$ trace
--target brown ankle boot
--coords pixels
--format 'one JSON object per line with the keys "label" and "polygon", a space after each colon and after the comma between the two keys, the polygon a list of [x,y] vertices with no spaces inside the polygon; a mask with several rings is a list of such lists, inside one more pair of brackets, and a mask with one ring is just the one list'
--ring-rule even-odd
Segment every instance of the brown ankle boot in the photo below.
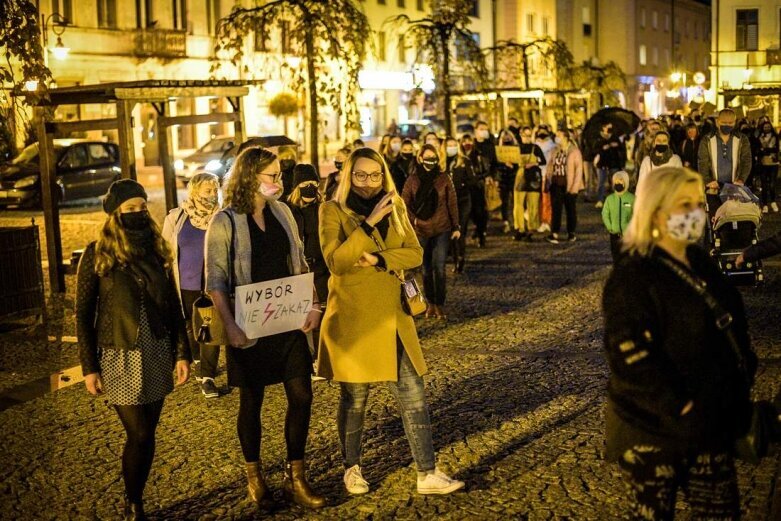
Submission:
{"label": "brown ankle boot", "polygon": [[247,474],[249,499],[260,508],[268,508],[272,505],[271,495],[266,485],[262,475],[260,462],[246,463],[246,470]]}
{"label": "brown ankle boot", "polygon": [[315,495],[306,479],[304,460],[295,460],[287,463],[284,481],[284,492],[288,501],[292,501],[301,506],[314,509],[321,508],[326,504],[325,498],[321,496]]}

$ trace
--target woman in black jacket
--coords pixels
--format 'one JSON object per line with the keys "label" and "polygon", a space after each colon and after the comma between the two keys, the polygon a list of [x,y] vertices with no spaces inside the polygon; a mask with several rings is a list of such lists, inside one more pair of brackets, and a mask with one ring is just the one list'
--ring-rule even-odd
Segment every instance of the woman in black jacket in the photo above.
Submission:
{"label": "woman in black jacket", "polygon": [[190,352],[181,305],[172,274],[173,256],[159,229],[149,216],[146,205],[147,196],[142,186],[133,180],[125,179],[112,183],[102,203],[108,216],[97,241],[89,244],[80,260],[77,278],[76,316],[80,360],[87,390],[94,395],[105,394],[117,412],[127,435],[122,457],[122,467],[126,496],[124,515],[125,520],[145,520],[142,499],[144,487],[152,465],[155,447],[155,433],[165,396],[173,390],[173,372],[175,367],[178,384],[184,383],[189,375]]}
{"label": "woman in black jacket", "polygon": [[[750,391],[757,359],[751,349],[741,297],[706,253],[695,244],[705,228],[704,189],[700,176],[683,168],[664,167],[647,179],[646,197],[638,200],[622,246],[627,255],[612,271],[603,294],[606,353],[610,368],[606,417],[607,459],[617,461],[630,485],[629,507],[634,517],[645,519],[674,519],[676,491],[681,487],[687,494],[694,518],[734,519],[739,516],[739,500],[733,456],[734,441],[747,431],[751,414]],[[746,368],[744,372],[724,330],[717,327],[717,318],[700,294],[680,274],[705,283],[707,291],[732,316],[731,328]]]}
{"label": "woman in black jacket", "polygon": [[443,169],[449,176],[455,188],[461,233],[458,239],[452,240],[451,249],[454,259],[453,273],[463,273],[465,262],[466,230],[468,226],[471,210],[472,191],[477,186],[478,180],[474,173],[472,165],[464,150],[456,139],[449,136],[443,143],[443,147],[440,156],[446,160]]}

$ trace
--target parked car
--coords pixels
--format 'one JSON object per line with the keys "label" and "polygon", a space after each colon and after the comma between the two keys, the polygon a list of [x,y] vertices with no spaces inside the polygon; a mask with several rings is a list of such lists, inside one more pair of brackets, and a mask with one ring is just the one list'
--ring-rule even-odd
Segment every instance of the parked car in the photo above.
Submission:
{"label": "parked car", "polygon": [[218,165],[220,159],[226,151],[234,147],[235,143],[234,137],[230,136],[219,136],[212,139],[192,154],[182,159],[179,159],[174,162],[174,166],[176,177],[186,186],[194,174],[199,171],[206,171],[214,173],[219,169]]}
{"label": "parked car", "polygon": [[[217,175],[222,180],[232,165],[238,153],[238,150],[241,144],[234,144],[223,152],[219,159],[213,160],[202,168],[196,169],[190,176],[200,172],[208,172]],[[296,142],[284,135],[272,135],[260,137],[254,136],[246,138],[245,142],[252,141],[254,145],[260,146],[268,149],[275,153],[277,152],[280,146],[289,146],[296,145]]]}
{"label": "parked car", "polygon": [[404,121],[398,124],[399,130],[398,135],[404,138],[408,138],[414,140],[422,139],[427,133],[432,132],[436,133],[441,138],[445,138],[445,129],[435,121],[424,119],[420,120],[412,120]]}
{"label": "parked car", "polygon": [[[101,196],[105,194],[110,184],[121,177],[121,172],[118,146],[113,143],[68,139],[54,139],[56,184],[58,188],[54,195],[58,202]],[[22,150],[20,154],[9,163],[0,166],[0,206],[35,206],[41,203],[39,155],[38,143],[34,143]]]}

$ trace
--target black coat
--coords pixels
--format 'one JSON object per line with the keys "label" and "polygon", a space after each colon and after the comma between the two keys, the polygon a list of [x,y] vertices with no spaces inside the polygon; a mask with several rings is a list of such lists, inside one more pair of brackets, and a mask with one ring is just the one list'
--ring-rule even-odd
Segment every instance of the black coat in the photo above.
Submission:
{"label": "black coat", "polygon": [[744,251],[744,259],[748,262],[752,262],[772,256],[781,253],[781,232],[778,233],[751,246]]}
{"label": "black coat", "polygon": [[320,244],[319,231],[319,212],[320,204],[312,204],[302,207],[290,205],[291,212],[296,222],[299,234],[304,244],[304,253],[308,267],[314,274],[315,287],[320,301],[324,306],[328,293],[327,286],[330,273],[324,260]]}
{"label": "black coat", "polygon": [[680,147],[680,158],[684,166],[696,171],[698,167],[698,154],[700,143],[700,137],[698,136],[691,140],[688,137],[681,142]]}
{"label": "black coat", "polygon": [[465,157],[461,166],[456,166],[456,159],[448,159],[447,166],[447,172],[450,176],[456,192],[457,199],[461,201],[471,200],[471,190],[477,186],[478,180],[474,173],[474,170],[470,161]]}
{"label": "black coat", "polygon": [[[649,444],[674,450],[694,447],[723,450],[732,446],[735,439],[747,431],[750,414],[749,386],[738,369],[736,357],[723,332],[716,328],[715,319],[702,298],[670,269],[659,261],[660,256],[673,259],[658,247],[647,257],[632,255],[623,258],[610,275],[603,294],[605,349],[610,371],[606,428],[608,459],[615,460],[633,444]],[[750,346],[744,309],[740,294],[728,281],[704,250],[692,245],[687,252],[693,273],[706,282],[710,292],[733,317],[733,331],[746,360],[751,380],[756,369],[756,358]],[[690,400],[695,404],[688,414],[681,416],[681,411]]]}
{"label": "black coat", "polygon": [[[139,335],[140,312],[144,289],[141,282],[125,269],[116,268],[101,278],[95,272],[95,252],[96,242],[91,242],[80,259],[77,273],[76,322],[80,361],[84,375],[100,372],[98,349],[110,349],[129,350],[136,349],[136,342]],[[151,328],[156,323],[162,324],[170,335],[170,341],[176,360],[191,360],[190,352],[180,298],[170,269],[166,277],[168,284],[168,308],[157,310],[147,309]],[[118,295],[130,295],[130,298],[117,298]]]}

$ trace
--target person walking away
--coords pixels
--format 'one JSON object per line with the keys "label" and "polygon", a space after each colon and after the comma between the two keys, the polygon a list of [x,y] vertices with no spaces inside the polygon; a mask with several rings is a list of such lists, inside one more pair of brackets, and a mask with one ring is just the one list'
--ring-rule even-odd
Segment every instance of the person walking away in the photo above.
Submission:
{"label": "person walking away", "polygon": [[769,209],[774,213],[778,213],[779,209],[776,199],[776,185],[779,167],[779,139],[770,122],[766,122],[762,124],[759,140],[761,146],[759,154],[760,173],[761,187],[762,185],[761,197],[762,209],[763,213],[768,213]]}
{"label": "person walking away", "polygon": [[746,136],[735,132],[736,115],[732,109],[727,108],[719,112],[716,123],[717,129],[714,134],[701,140],[698,155],[698,172],[702,177],[707,189],[718,190],[724,183],[733,183],[740,186],[744,185],[748,178],[752,167],[752,155],[749,141]]}
{"label": "person walking away", "polygon": [[279,201],[282,192],[280,163],[276,155],[263,148],[248,148],[236,158],[226,189],[226,208],[213,217],[207,231],[207,289],[224,323],[230,345],[226,350],[228,385],[239,388],[238,435],[247,473],[249,498],[258,508],[267,509],[271,504],[271,494],[263,478],[260,457],[261,433],[261,412],[266,386],[283,383],[288,405],[284,428],[287,453],[283,490],[287,500],[308,508],[322,508],[327,501],[312,490],[305,476],[305,451],[311,414],[312,394],[311,384],[312,360],[305,334],[319,326],[321,310],[313,288],[313,306],[301,329],[250,340],[235,321],[231,297],[235,287],[302,274],[307,269],[303,247],[295,221],[288,207]]}
{"label": "person walking away", "polygon": [[[609,367],[608,399],[605,413],[607,461],[617,462],[628,485],[628,495],[623,502],[631,519],[674,519],[677,490],[686,494],[693,519],[739,519],[740,504],[734,460],[734,442],[748,431],[752,410],[750,391],[758,361],[751,348],[741,294],[729,283],[707,251],[696,245],[707,223],[702,177],[684,168],[661,168],[647,178],[644,198],[637,198],[633,216],[622,242],[625,255],[611,272],[603,291],[604,347]],[[734,347],[705,297],[692,285],[701,285],[714,301],[730,315]],[[735,352],[739,352],[745,363],[740,365]]]}
{"label": "person walking away", "polygon": [[516,241],[522,240],[531,241],[532,236],[539,226],[539,205],[543,182],[543,175],[541,167],[546,165],[546,160],[543,152],[538,145],[532,142],[532,129],[528,126],[521,129],[521,136],[522,142],[520,146],[523,163],[522,168],[518,171],[514,185],[514,200],[513,213]]}
{"label": "person walking away", "polygon": [[562,215],[562,210],[566,208],[567,229],[569,242],[573,242],[577,239],[575,234],[577,222],[576,205],[578,192],[584,188],[582,155],[576,145],[571,140],[571,135],[568,129],[559,129],[556,133],[558,144],[552,155],[552,160],[548,164],[546,170],[546,184],[550,193],[552,208],[552,217],[551,234],[545,238],[550,243],[556,244],[560,242],[559,232],[561,227]]}
{"label": "person walking away", "polygon": [[282,175],[282,180],[283,192],[280,198],[281,201],[285,201],[293,188],[293,170],[297,162],[297,154],[294,146],[286,145],[280,147],[278,156]]}
{"label": "person walking away", "polygon": [[348,494],[364,494],[370,491],[361,471],[362,435],[370,384],[384,382],[398,404],[404,428],[418,472],[417,491],[421,494],[447,494],[462,488],[465,483],[452,479],[437,468],[428,406],[422,377],[427,371],[413,318],[402,309],[397,276],[421,265],[423,253],[408,217],[403,200],[395,193],[389,170],[380,154],[368,149],[360,149],[352,153],[345,166],[345,177],[339,188],[336,198],[321,205],[320,238],[325,260],[332,274],[327,306],[323,320],[317,375],[339,383],[340,395],[337,417],[337,425],[345,471],[343,480]]}
{"label": "person walking away", "polygon": [[141,185],[129,178],[113,182],[103,200],[103,209],[107,215],[98,239],[87,246],[78,266],[75,314],[80,361],[87,391],[94,396],[105,396],[118,415],[126,434],[121,460],[125,494],[123,517],[126,521],[147,519],[143,507],[143,492],[154,460],[156,431],[165,398],[174,388],[174,370],[178,386],[188,380],[191,357],[182,309],[171,271],[174,261],[169,247],[146,209],[147,194]]}
{"label": "person walking away", "polygon": [[[514,189],[516,177],[520,165],[516,163],[498,163],[496,168],[498,173],[500,197],[501,201],[501,215],[503,223],[503,233],[509,233],[513,228],[511,222],[513,219],[513,209]],[[499,139],[500,146],[511,147],[520,147],[511,131],[505,129],[500,132]]]}
{"label": "person walking away", "polygon": [[639,170],[636,190],[636,194],[639,198],[643,190],[643,180],[652,172],[657,169],[665,167],[682,167],[681,159],[672,150],[669,145],[670,137],[665,131],[658,131],[654,138],[654,146],[649,155],[644,158]]}
{"label": "person walking away", "polygon": [[414,148],[412,141],[405,138],[402,142],[400,152],[398,157],[393,164],[388,164],[398,193],[401,193],[408,177],[415,163]]}
{"label": "person walking away", "polygon": [[342,148],[337,151],[334,160],[334,165],[336,170],[327,176],[325,186],[325,199],[328,200],[332,199],[340,180],[340,175],[343,165],[350,153],[350,150],[346,148]]}
{"label": "person walking away", "polygon": [[602,209],[602,216],[603,222],[610,236],[610,249],[614,266],[616,265],[621,257],[621,245],[622,238],[628,227],[634,208],[635,195],[628,191],[629,181],[629,175],[624,171],[620,171],[613,174],[612,181],[613,192],[606,197],[605,204]]}
{"label": "person walking away", "polygon": [[[550,132],[548,125],[541,125],[538,129],[535,136],[535,142],[543,152],[546,161],[546,165],[550,164],[553,151],[556,147],[554,136]],[[543,189],[541,194],[540,211],[540,220],[541,224],[537,231],[539,233],[549,232],[552,216],[552,211],[550,197],[550,192]]]}
{"label": "person walking away", "polygon": [[[477,181],[471,190],[471,207],[470,218],[475,226],[473,237],[477,242],[479,247],[485,247],[486,233],[489,217],[486,198],[486,183],[491,182],[491,178],[486,178],[481,159],[481,157],[476,150],[473,137],[469,134],[463,134],[460,142],[463,149],[468,158]],[[462,234],[466,231],[462,229]]]}
{"label": "person walking away", "polygon": [[[474,146],[471,158],[476,165],[475,170],[478,176],[483,182],[483,199],[486,198],[485,191],[493,189],[496,184],[498,164],[494,142],[489,129],[488,124],[484,121],[478,121],[476,125],[475,134]],[[485,211],[477,210],[474,221],[476,225],[476,237],[479,247],[485,247],[488,221],[490,216],[488,211],[487,202],[483,207]],[[475,200],[473,196],[473,209]]]}
{"label": "person walking away", "polygon": [[220,397],[220,393],[214,381],[217,374],[220,347],[205,344],[201,345],[196,339],[197,335],[193,330],[192,321],[193,305],[205,289],[205,237],[209,221],[220,208],[219,201],[219,178],[214,174],[203,172],[194,175],[188,184],[188,195],[179,207],[170,211],[163,222],[162,236],[167,242],[173,255],[172,271],[177,290],[180,296],[184,314],[189,345],[196,366],[195,375],[200,382],[201,393],[208,399]]}
{"label": "person walking away", "polygon": [[[323,196],[319,190],[319,178],[312,164],[297,164],[294,171],[294,182],[295,186],[288,200],[288,204],[295,220],[299,234],[304,246],[304,256],[309,269],[314,275],[314,285],[322,309],[323,305],[326,301],[328,292],[328,282],[330,274],[323,258],[319,238],[319,210],[323,200]],[[320,331],[319,327],[312,330],[313,355],[316,359]]]}
{"label": "person walking away", "polygon": [[429,304],[426,314],[427,318],[447,319],[444,307],[446,296],[446,272],[445,267],[450,241],[460,239],[460,230],[457,198],[453,184],[445,172],[436,149],[430,145],[424,145],[418,156],[418,163],[406,183],[402,194],[410,221],[423,249],[423,270],[424,292]]}
{"label": "person walking away", "polygon": [[700,137],[697,125],[692,123],[691,123],[686,126],[686,136],[680,146],[681,153],[680,157],[683,167],[696,171],[697,169],[699,144],[700,144]]}
{"label": "person walking away", "polygon": [[612,124],[609,123],[602,126],[599,139],[596,144],[597,155],[594,160],[594,164],[598,174],[597,201],[595,205],[598,209],[603,207],[606,194],[606,186],[614,173],[624,169],[626,162],[626,148],[620,138],[614,134]]}
{"label": "person walking away", "polygon": [[478,182],[477,178],[474,173],[472,165],[467,156],[465,151],[455,138],[449,136],[444,143],[443,155],[446,159],[445,171],[450,178],[455,190],[458,210],[460,236],[452,241],[451,248],[454,259],[453,273],[462,273],[465,265],[466,239],[468,224],[471,212],[471,202],[474,189]]}

